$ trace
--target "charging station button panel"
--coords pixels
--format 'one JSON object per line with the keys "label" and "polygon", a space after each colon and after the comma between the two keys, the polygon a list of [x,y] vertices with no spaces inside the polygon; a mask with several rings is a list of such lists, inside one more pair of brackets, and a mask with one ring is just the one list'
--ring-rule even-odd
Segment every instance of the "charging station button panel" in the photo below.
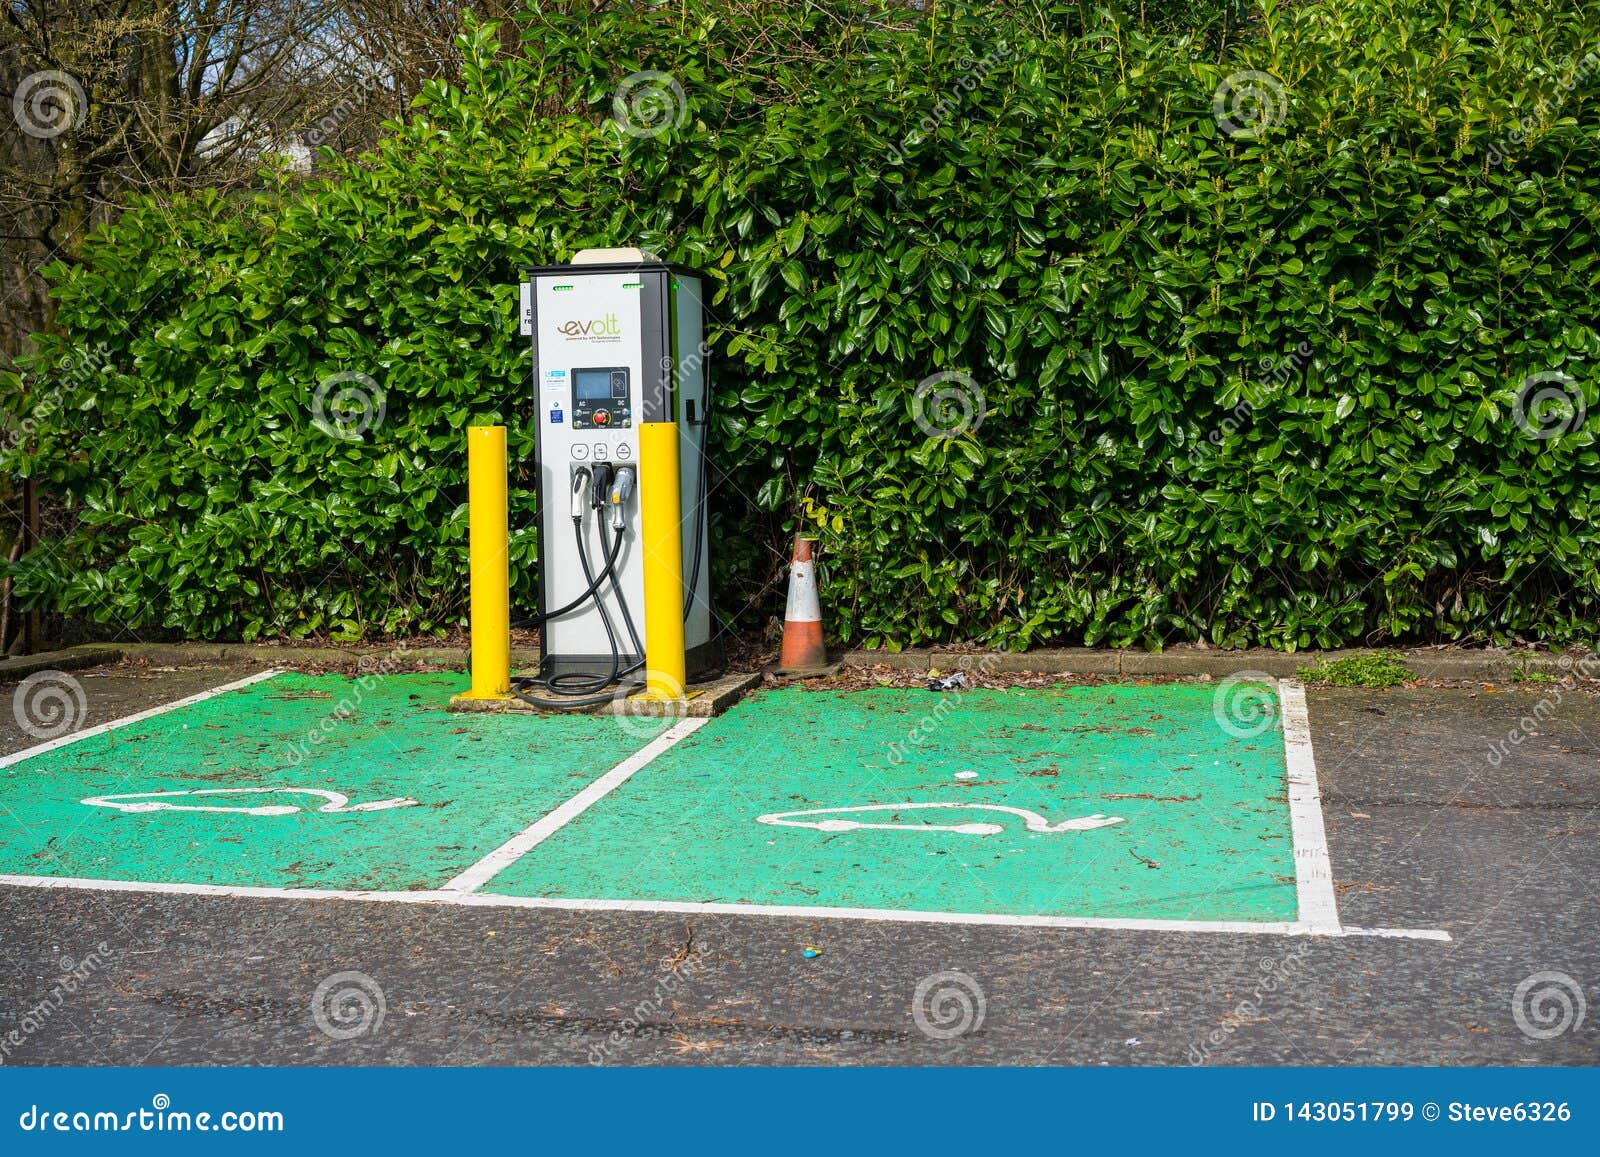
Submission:
{"label": "charging station button panel", "polygon": [[630,373],[627,367],[598,367],[594,368],[574,368],[571,372],[573,411],[573,426],[578,429],[626,428],[631,426],[631,404]]}

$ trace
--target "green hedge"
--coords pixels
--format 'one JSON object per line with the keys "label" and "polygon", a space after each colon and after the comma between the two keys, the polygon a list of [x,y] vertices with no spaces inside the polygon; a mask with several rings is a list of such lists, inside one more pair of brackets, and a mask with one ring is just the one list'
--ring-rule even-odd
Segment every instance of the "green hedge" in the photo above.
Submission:
{"label": "green hedge", "polygon": [[[1215,642],[1295,648],[1388,639],[1592,639],[1600,617],[1599,472],[1594,364],[1600,356],[1595,139],[1600,15],[1556,1],[1341,0],[1257,13],[1254,35],[1217,51],[1102,13],[1088,35],[1071,30],[1078,11],[938,5],[916,22],[838,1],[702,19],[677,6],[524,17],[520,51],[499,52],[488,28],[469,33],[464,87],[434,89],[378,149],[304,189],[280,179],[245,209],[213,196],[131,210],[59,278],[59,328],[23,385],[52,411],[6,459],[79,507],[80,529],[18,564],[18,588],[65,611],[209,637],[433,631],[460,621],[464,598],[463,428],[472,420],[509,420],[516,454],[530,453],[528,389],[513,318],[517,263],[560,261],[586,245],[637,243],[716,275],[715,550],[724,605],[762,611],[780,594],[783,535],[801,524],[823,537],[829,625],[854,640],[897,645],[966,638],[994,644]],[[384,398],[382,420],[356,434],[311,404],[319,384],[338,376]],[[625,75],[667,73],[633,117],[661,116],[655,135],[624,132],[612,100]],[[514,541],[516,598],[530,606],[536,564],[527,533]],[[526,493],[512,520],[532,524]]]}

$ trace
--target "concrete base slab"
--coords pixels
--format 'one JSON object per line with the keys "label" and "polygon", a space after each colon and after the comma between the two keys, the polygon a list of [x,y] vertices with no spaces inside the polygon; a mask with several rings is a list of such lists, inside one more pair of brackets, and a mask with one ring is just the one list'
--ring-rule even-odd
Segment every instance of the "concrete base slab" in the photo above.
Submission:
{"label": "concrete base slab", "polygon": [[602,714],[657,718],[709,717],[723,713],[762,680],[759,672],[727,673],[717,680],[691,686],[687,699],[653,701],[634,699],[624,695],[582,708],[544,707],[520,698],[505,700],[472,700],[456,697],[449,702],[448,709],[453,712],[477,714]]}

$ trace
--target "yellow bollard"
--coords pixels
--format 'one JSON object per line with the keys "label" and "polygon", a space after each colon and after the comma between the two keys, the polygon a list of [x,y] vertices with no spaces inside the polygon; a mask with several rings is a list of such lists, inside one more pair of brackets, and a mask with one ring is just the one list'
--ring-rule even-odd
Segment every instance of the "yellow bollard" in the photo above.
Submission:
{"label": "yellow bollard", "polygon": [[465,700],[510,700],[509,576],[508,563],[508,477],[505,426],[468,427],[470,597],[471,689],[457,698]]}
{"label": "yellow bollard", "polygon": [[675,421],[644,422],[639,425],[639,480],[641,549],[643,568],[646,669],[646,688],[637,698],[649,700],[681,700],[686,698],[686,658],[684,633],[679,438]]}

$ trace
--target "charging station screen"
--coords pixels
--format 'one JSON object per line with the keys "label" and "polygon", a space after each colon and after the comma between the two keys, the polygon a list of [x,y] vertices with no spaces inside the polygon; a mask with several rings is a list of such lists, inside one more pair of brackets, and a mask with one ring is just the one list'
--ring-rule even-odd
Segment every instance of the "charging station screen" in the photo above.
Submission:
{"label": "charging station screen", "polygon": [[573,371],[575,401],[610,401],[612,397],[611,374],[609,370],[591,370],[577,369]]}

